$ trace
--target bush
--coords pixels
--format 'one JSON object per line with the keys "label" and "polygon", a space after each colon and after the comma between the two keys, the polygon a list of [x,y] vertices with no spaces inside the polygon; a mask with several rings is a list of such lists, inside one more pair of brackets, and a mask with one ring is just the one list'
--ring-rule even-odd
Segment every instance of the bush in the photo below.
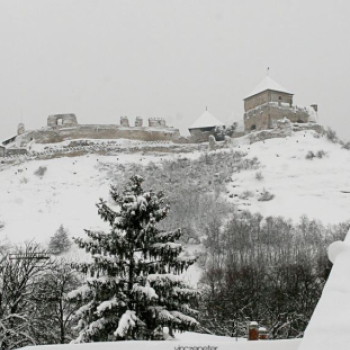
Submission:
{"label": "bush", "polygon": [[320,158],[320,159],[324,157],[326,155],[325,151],[321,150],[320,150],[316,153],[316,157]]}
{"label": "bush", "polygon": [[23,184],[27,184],[29,181],[26,177],[22,177],[20,180],[20,183]]}
{"label": "bush", "polygon": [[338,141],[338,137],[337,136],[336,131],[335,131],[329,127],[328,127],[325,132],[326,134],[327,139],[333,143],[336,143]]}
{"label": "bush", "polygon": [[255,177],[258,181],[262,181],[264,177],[263,176],[261,172],[259,170],[257,173],[256,171]]}
{"label": "bush", "polygon": [[314,151],[308,151],[307,156],[306,154],[305,158],[308,159],[312,160],[315,156],[316,155],[312,152]]}
{"label": "bush", "polygon": [[347,149],[345,150],[350,150],[350,141],[349,141],[345,143],[344,143],[342,148]]}
{"label": "bush", "polygon": [[275,196],[269,192],[265,190],[264,190],[260,197],[259,196],[258,201],[268,201],[272,200]]}
{"label": "bush", "polygon": [[64,228],[62,224],[57,231],[55,233],[53,237],[51,237],[49,244],[49,250],[51,254],[55,255],[59,255],[66,252],[70,250],[72,243],[69,237],[68,232],[65,228]]}
{"label": "bush", "polygon": [[239,197],[241,199],[245,200],[253,196],[254,195],[253,192],[252,192],[248,190],[244,191]]}
{"label": "bush", "polygon": [[214,132],[215,140],[218,141],[223,141],[225,138],[225,128],[222,126],[216,126]]}
{"label": "bush", "polygon": [[39,168],[33,173],[36,175],[40,177],[43,177],[47,170],[47,167],[45,166],[39,166]]}

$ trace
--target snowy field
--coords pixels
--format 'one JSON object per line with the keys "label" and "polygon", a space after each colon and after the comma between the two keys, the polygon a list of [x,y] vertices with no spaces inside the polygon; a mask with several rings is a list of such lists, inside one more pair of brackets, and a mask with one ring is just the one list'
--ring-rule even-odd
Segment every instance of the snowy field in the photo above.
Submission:
{"label": "snowy field", "polygon": [[[313,132],[301,132],[285,139],[275,139],[248,145],[242,145],[238,148],[246,153],[248,158],[258,157],[261,168],[233,174],[233,182],[227,184],[227,199],[236,203],[239,208],[261,213],[263,216],[278,215],[295,220],[299,219],[302,214],[326,223],[336,223],[350,219],[349,209],[350,205],[350,151],[341,148],[340,144],[333,144],[324,138],[315,138]],[[100,165],[111,163],[124,164],[158,162],[165,158],[170,159],[179,155],[136,155],[121,154],[117,156],[86,155],[79,157],[65,157],[48,160],[31,160],[20,165],[0,167],[0,222],[5,225],[0,231],[0,239],[21,242],[32,239],[46,244],[61,224],[67,228],[72,236],[84,236],[84,228],[109,229],[100,219],[95,204],[99,198],[108,199],[110,182]],[[287,350],[298,349],[301,340],[266,341],[252,342],[230,338],[188,333],[178,334],[176,340],[164,342],[127,342],[72,345],[65,345],[65,350],[81,347],[94,349],[101,348],[135,349],[144,348],[175,349],[179,346],[196,349],[212,346],[218,349],[274,349]],[[264,202],[258,201],[258,197],[265,189],[276,196],[270,201]],[[192,282],[198,280],[199,272],[196,267],[191,267],[188,278]],[[305,159],[309,151],[316,153],[322,150],[326,154],[321,158]],[[35,174],[39,167],[46,167],[47,171],[42,177]],[[58,349],[61,345],[41,346],[42,349]],[[186,158],[198,158],[198,152],[191,154],[186,154]],[[262,179],[256,179],[256,172],[262,173]],[[318,313],[327,312],[325,306]],[[243,200],[243,193],[250,192]]]}
{"label": "snowy field", "polygon": [[[305,214],[311,219],[316,219],[326,223],[336,223],[350,219],[350,151],[341,148],[340,144],[333,144],[324,138],[316,139],[312,131],[295,133],[292,137],[268,140],[250,145],[240,145],[240,150],[247,152],[247,158],[258,157],[261,168],[236,173],[232,176],[233,182],[227,185],[227,199],[237,204],[239,208],[261,213],[263,216],[279,215],[296,220]],[[46,243],[62,223],[70,231],[71,236],[82,236],[84,228],[104,228],[102,222],[98,216],[95,204],[100,198],[108,199],[110,182],[105,172],[100,170],[98,166],[102,163],[117,163],[122,164],[158,162],[165,158],[178,157],[178,155],[142,155],[137,153],[114,156],[88,155],[77,157],[65,157],[46,160],[31,160],[20,165],[0,167],[0,220],[5,226],[0,231],[0,239],[9,238],[13,243],[32,239]],[[264,189],[274,194],[273,200],[266,202],[257,201]],[[311,150],[315,153],[322,149],[326,155],[322,158],[305,159],[306,154]],[[47,167],[46,173],[41,177],[34,174],[39,167]],[[187,158],[198,158],[198,152],[186,154]],[[262,172],[262,180],[256,179],[256,172]]]}
{"label": "snowy field", "polygon": [[[249,157],[257,157],[261,165],[261,169],[242,172],[233,176],[234,182],[228,186],[228,191],[235,196],[231,200],[238,204],[240,208],[255,212],[259,212],[264,216],[281,216],[297,220],[303,215],[307,215],[311,219],[319,220],[326,224],[331,223],[335,224],[350,219],[350,151],[341,148],[340,144],[333,144],[325,138],[316,139],[313,131],[295,133],[292,137],[267,140],[249,145],[242,145],[240,149],[248,152]],[[267,202],[257,201],[264,189],[275,195],[274,199]],[[315,154],[321,150],[325,152],[323,158],[306,159],[307,152],[311,151]],[[251,192],[246,200],[239,198],[246,191]],[[263,179],[259,180],[255,177],[257,172],[261,172]]]}
{"label": "snowy field", "polygon": [[55,345],[48,345],[36,347],[26,347],[23,349],[32,350],[38,349],[43,350],[114,350],[114,349],[123,350],[156,349],[163,350],[247,350],[253,349],[262,350],[297,350],[301,342],[301,339],[286,340],[247,341],[238,341],[234,338],[231,338],[197,334],[188,332],[181,335],[176,340],[168,341],[136,341],[114,342],[97,343],[77,344]]}

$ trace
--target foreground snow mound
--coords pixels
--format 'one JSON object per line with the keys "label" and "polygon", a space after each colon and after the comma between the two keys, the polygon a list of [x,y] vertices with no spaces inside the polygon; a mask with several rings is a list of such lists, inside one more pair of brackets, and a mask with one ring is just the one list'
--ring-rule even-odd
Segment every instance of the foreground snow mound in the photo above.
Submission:
{"label": "foreground snow mound", "polygon": [[300,339],[286,340],[247,341],[238,341],[234,338],[209,336],[200,334],[192,333],[188,338],[188,340],[170,341],[135,341],[113,342],[90,343],[84,344],[47,345],[32,347],[26,347],[23,349],[32,350],[116,350],[137,350],[141,349],[146,350],[150,349],[173,350],[248,350],[252,349],[261,350],[297,350],[301,340]]}
{"label": "foreground snow mound", "polygon": [[330,246],[328,251],[329,257],[333,264],[333,268],[323,291],[322,296],[316,308],[308,326],[305,332],[304,338],[298,350],[327,350],[331,349],[346,350],[350,348],[350,334],[349,330],[350,318],[350,279],[348,278],[350,269],[350,231],[344,242],[337,241]]}

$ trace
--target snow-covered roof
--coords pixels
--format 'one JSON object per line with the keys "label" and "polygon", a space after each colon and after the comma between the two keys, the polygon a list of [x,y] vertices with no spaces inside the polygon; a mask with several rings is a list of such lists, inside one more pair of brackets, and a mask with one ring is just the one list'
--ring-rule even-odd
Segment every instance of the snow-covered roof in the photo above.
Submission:
{"label": "snow-covered roof", "polygon": [[220,121],[216,118],[210,113],[206,110],[189,128],[190,129],[194,129],[208,127],[213,127],[217,126],[224,125],[224,123]]}
{"label": "snow-covered roof", "polygon": [[247,95],[244,99],[246,99],[262,92],[269,90],[286,93],[292,95],[294,94],[292,93],[285,88],[279,84],[269,76],[266,76],[251,92],[251,93]]}

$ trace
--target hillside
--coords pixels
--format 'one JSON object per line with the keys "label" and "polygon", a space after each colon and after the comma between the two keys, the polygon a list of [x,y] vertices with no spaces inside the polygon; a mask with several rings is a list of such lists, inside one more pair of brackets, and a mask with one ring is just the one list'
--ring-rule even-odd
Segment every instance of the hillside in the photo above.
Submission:
{"label": "hillside", "polygon": [[[199,152],[187,154],[166,154],[153,153],[142,154],[141,148],[139,153],[107,156],[93,154],[76,157],[64,157],[42,160],[31,160],[15,166],[1,165],[0,170],[0,221],[4,226],[0,231],[0,237],[16,242],[32,239],[45,243],[61,224],[68,228],[72,236],[80,236],[85,228],[102,228],[103,224],[97,214],[95,204],[100,197],[108,199],[110,180],[110,172],[106,171],[106,167],[123,164],[127,167],[136,164],[145,166],[151,162],[155,165],[160,165],[166,160],[176,162],[181,156],[187,159],[195,159],[199,157]],[[247,209],[253,212],[260,212],[263,216],[279,215],[296,220],[302,215],[328,223],[336,223],[349,219],[350,197],[350,152],[324,138],[316,138],[313,131],[295,133],[289,138],[267,140],[250,145],[237,146],[234,151],[241,151],[245,159],[258,158],[258,165],[253,169],[232,173],[232,182],[225,182],[226,190],[222,193],[227,200],[236,204],[239,210]],[[257,201],[264,189],[275,195],[271,201]],[[315,153],[323,150],[322,158],[305,159],[310,150]],[[42,176],[35,174],[39,167],[47,167]],[[115,174],[115,179],[123,179],[123,173]],[[228,157],[231,151],[227,150]]]}

